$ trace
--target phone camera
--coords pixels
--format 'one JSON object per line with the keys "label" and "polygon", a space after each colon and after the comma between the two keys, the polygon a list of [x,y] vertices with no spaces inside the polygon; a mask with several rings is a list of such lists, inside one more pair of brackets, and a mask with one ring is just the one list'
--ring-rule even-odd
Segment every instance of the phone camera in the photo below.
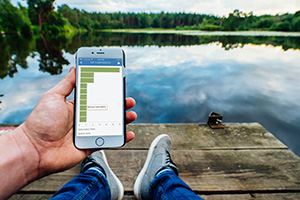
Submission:
{"label": "phone camera", "polygon": [[91,53],[94,54],[94,52]]}

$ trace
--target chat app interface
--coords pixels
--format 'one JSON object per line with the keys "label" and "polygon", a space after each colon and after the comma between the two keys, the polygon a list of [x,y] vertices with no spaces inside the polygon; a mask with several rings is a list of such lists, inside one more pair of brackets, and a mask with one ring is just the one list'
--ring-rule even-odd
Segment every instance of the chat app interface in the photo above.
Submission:
{"label": "chat app interface", "polygon": [[78,58],[78,67],[79,79],[77,87],[79,92],[78,97],[79,102],[76,106],[79,111],[77,114],[77,136],[101,136],[122,135],[123,127],[123,96],[122,59],[118,58]]}

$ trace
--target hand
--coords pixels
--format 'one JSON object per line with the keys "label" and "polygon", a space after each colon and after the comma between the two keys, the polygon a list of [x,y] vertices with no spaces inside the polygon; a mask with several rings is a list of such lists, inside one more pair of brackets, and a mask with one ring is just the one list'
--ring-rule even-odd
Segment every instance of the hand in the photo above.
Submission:
{"label": "hand", "polygon": [[[94,151],[95,150],[80,150],[74,147],[73,140],[73,126],[74,104],[74,100],[66,101],[66,97],[71,93],[74,87],[76,76],[74,67],[72,67],[69,73],[65,76],[63,80],[43,95],[35,108],[26,121],[20,126],[32,144],[38,155],[38,173],[39,177],[55,172],[70,168],[78,163]],[[131,111],[126,113],[126,122],[129,123],[135,120],[137,116],[135,112]],[[126,98],[126,110],[134,107],[135,103],[134,99],[130,98]],[[134,138],[134,132],[126,132],[127,143]]]}

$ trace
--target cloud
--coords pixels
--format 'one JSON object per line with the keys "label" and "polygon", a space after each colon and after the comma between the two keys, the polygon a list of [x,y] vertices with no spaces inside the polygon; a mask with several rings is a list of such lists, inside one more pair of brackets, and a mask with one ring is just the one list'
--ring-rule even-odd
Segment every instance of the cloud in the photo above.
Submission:
{"label": "cloud", "polygon": [[[253,11],[255,15],[272,14],[293,13],[296,11],[300,10],[300,0],[288,0],[284,1],[280,0],[267,0],[263,1],[259,0],[244,1],[238,0],[191,0],[187,1],[175,0],[147,0],[143,1],[137,0],[88,0],[84,1],[72,0],[56,0],[54,4],[56,6],[60,6],[64,4],[68,5],[72,8],[76,8],[80,10],[85,10],[91,12],[146,12],[148,13],[153,12],[155,13],[163,11],[166,12],[179,12],[198,13],[211,14],[219,16],[226,16],[234,10],[239,8],[239,10],[247,13]],[[26,6],[26,1],[16,0],[12,0],[13,5],[17,5],[17,2],[19,2],[24,6]]]}
{"label": "cloud", "polygon": [[[279,0],[268,0],[264,1],[258,0],[247,1],[233,0],[192,0],[188,1],[174,0],[147,0],[143,1],[137,0],[90,0],[85,1],[67,0],[58,0],[54,3],[58,6],[64,4],[68,4],[71,8],[75,7],[79,9],[83,9],[87,11],[106,12],[162,12],[160,11],[168,12],[181,12],[200,13],[211,14],[221,16],[226,16],[235,9],[238,9],[244,12],[249,12],[253,11],[255,15],[284,13],[288,12],[293,13],[300,9],[300,0],[289,0],[285,1]],[[12,1],[16,3],[16,0]]]}

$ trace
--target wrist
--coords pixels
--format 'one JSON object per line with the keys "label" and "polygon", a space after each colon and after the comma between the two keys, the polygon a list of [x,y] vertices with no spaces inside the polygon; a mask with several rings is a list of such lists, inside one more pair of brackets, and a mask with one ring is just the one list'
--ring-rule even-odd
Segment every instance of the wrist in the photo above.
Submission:
{"label": "wrist", "polygon": [[22,129],[21,125],[13,131],[4,135],[0,136],[0,153],[1,157],[0,162],[0,179],[6,183],[4,184],[0,184],[0,199],[5,199],[9,197],[20,189],[34,180],[39,177],[38,168],[39,159],[37,151],[34,148],[30,141]]}
{"label": "wrist", "polygon": [[18,156],[18,161],[17,161],[23,172],[23,180],[26,180],[25,185],[26,185],[38,178],[39,178],[39,155],[37,151],[29,138],[23,128],[23,124],[22,124],[18,127],[10,134],[9,135],[14,143],[14,147],[16,152]]}

